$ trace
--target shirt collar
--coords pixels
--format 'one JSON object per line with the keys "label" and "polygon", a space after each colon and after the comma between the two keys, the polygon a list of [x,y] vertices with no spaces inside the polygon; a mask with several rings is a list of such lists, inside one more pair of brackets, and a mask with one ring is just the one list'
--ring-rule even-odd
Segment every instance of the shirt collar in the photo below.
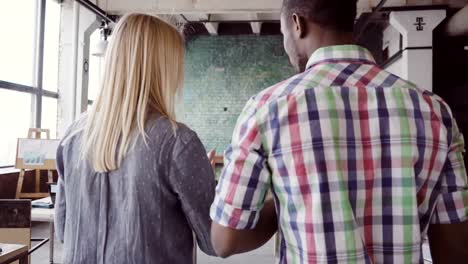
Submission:
{"label": "shirt collar", "polygon": [[367,49],[357,45],[338,45],[336,46],[330,46],[321,48],[315,51],[309,59],[306,68],[308,69],[318,64],[326,63],[349,62],[353,63],[370,64],[376,64],[376,63],[372,55]]}

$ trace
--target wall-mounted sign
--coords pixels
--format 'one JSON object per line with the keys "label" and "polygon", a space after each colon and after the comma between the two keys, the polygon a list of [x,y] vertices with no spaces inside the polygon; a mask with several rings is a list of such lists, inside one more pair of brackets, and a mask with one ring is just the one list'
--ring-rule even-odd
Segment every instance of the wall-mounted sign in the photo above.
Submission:
{"label": "wall-mounted sign", "polygon": [[424,31],[424,27],[426,24],[423,17],[417,17],[416,19],[416,23],[414,25],[416,26],[416,30],[419,31]]}

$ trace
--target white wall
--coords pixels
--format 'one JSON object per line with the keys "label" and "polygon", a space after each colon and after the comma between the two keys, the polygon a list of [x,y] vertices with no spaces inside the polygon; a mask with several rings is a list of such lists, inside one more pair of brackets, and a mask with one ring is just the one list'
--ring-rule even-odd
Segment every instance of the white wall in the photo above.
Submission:
{"label": "white wall", "polygon": [[[59,136],[63,135],[67,128],[75,119],[73,107],[76,105],[75,101],[81,102],[80,91],[77,92],[77,96],[75,98],[72,87],[72,75],[73,69],[72,65],[73,49],[73,8],[74,0],[66,0],[62,5],[62,9],[60,31],[60,43],[59,66],[59,98],[58,121],[58,132]],[[84,37],[84,33],[89,26],[96,20],[96,16],[89,11],[81,7],[79,14],[79,24],[78,59],[78,68],[77,77],[78,75],[77,86],[79,90],[82,87],[83,63]]]}
{"label": "white wall", "polygon": [[413,82],[420,88],[432,91],[433,85],[433,55],[432,50],[407,50],[403,52],[403,59],[402,57],[403,65],[403,72],[407,74],[407,76],[402,78],[406,78]]}
{"label": "white wall", "polygon": [[393,27],[393,26],[390,25],[384,30],[383,35],[383,49],[384,49],[388,48],[389,52],[388,56],[391,57],[400,51],[400,36],[401,36],[400,32]]}
{"label": "white wall", "polygon": [[[400,32],[391,25],[389,25],[383,32],[383,48],[384,50],[388,48],[389,53],[388,56],[389,58],[400,52],[400,36],[401,36]],[[407,74],[403,69],[403,56],[398,59],[384,69],[393,74],[402,78],[406,79],[408,78]]]}
{"label": "white wall", "polygon": [[[433,31],[443,20],[446,16],[446,11],[442,9],[438,10],[412,10],[392,12],[390,15],[390,25],[394,28],[402,35],[403,39],[402,48],[403,51],[401,60],[388,67],[389,71],[397,75],[414,83],[421,88],[432,91],[433,83],[433,52],[432,48],[433,42]],[[389,47],[394,51],[397,44],[400,45],[400,39],[392,28],[387,28],[384,33],[384,44]],[[417,23],[417,19],[422,19],[423,24],[421,29]]]}
{"label": "white wall", "polygon": [[403,60],[401,57],[400,59],[389,65],[385,68],[385,70],[395,75],[404,79],[408,79],[407,78],[406,74],[404,74],[403,69]]}

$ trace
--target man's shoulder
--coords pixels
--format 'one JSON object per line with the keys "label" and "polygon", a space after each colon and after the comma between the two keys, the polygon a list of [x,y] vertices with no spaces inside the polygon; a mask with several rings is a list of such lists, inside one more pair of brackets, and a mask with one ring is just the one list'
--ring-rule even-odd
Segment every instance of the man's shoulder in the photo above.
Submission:
{"label": "man's shoulder", "polygon": [[[304,72],[295,75],[287,79],[273,85],[263,90],[257,94],[252,98],[258,108],[259,108],[279,99],[285,97],[289,95],[295,91],[297,87],[301,86],[305,86],[304,81],[307,77],[308,73]],[[310,82],[307,82],[308,87],[314,84]]]}
{"label": "man's shoulder", "polygon": [[394,86],[398,88],[406,89],[411,90],[414,94],[418,96],[422,99],[427,103],[429,103],[432,105],[440,105],[444,107],[446,106],[446,102],[439,96],[433,92],[427,89],[427,87],[422,87],[410,81],[394,75],[384,70],[381,70],[386,72],[390,76],[394,76],[394,78],[399,79],[395,82]]}
{"label": "man's shoulder", "polygon": [[385,80],[382,82],[379,81],[370,86],[370,88],[380,87],[379,88],[387,89],[390,93],[394,89],[405,91],[404,93],[411,98],[414,105],[411,107],[417,108],[421,111],[426,111],[430,112],[432,117],[436,117],[446,125],[450,126],[453,119],[453,115],[449,105],[439,96],[425,87],[420,86],[410,81],[397,76],[385,70],[381,69],[379,80]]}

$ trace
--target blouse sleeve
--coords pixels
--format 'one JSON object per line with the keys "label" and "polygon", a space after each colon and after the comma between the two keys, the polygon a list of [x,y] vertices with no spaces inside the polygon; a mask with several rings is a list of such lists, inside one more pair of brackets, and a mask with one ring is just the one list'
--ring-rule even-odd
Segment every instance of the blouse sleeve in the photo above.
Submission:
{"label": "blouse sleeve", "polygon": [[206,253],[210,255],[215,255],[210,236],[211,222],[209,215],[210,206],[214,198],[215,186],[215,177],[204,147],[198,137],[194,132],[190,132],[188,136],[182,136],[176,140],[172,156],[170,172],[169,175],[170,181],[182,204],[182,208],[193,231],[196,236],[199,247]]}
{"label": "blouse sleeve", "polygon": [[56,195],[55,206],[55,221],[54,219],[56,234],[59,239],[63,244],[64,238],[65,226],[66,206],[64,176],[63,146],[61,141],[57,151],[56,160],[58,176],[58,181],[57,183],[58,191]]}

